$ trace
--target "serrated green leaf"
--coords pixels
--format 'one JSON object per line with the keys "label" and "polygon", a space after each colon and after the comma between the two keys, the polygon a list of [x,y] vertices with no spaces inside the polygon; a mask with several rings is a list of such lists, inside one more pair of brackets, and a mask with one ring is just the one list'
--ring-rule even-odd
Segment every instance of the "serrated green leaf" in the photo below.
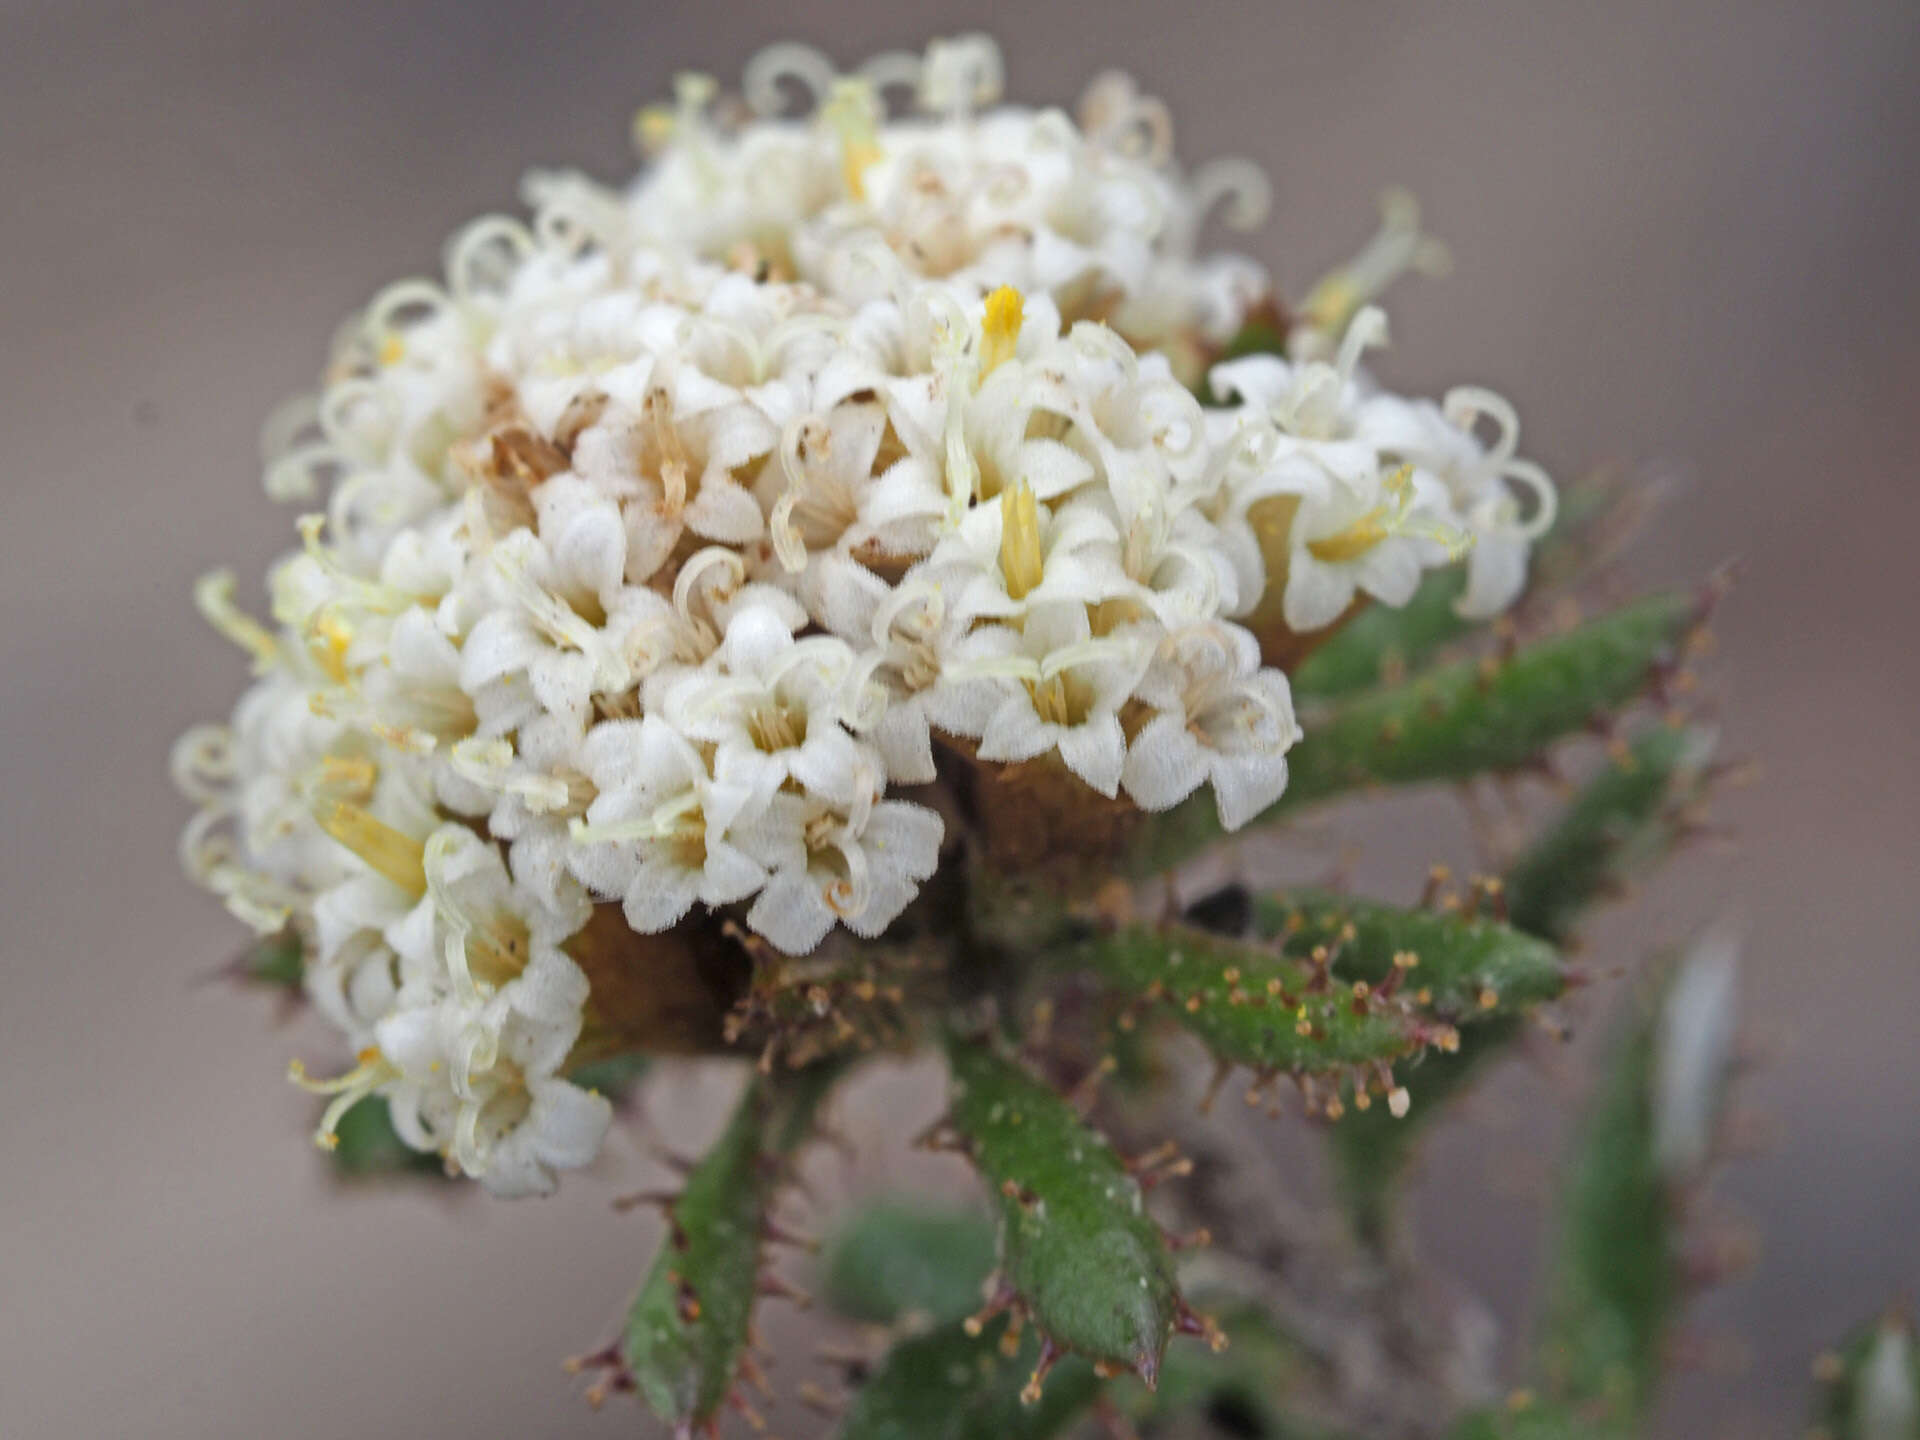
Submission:
{"label": "serrated green leaf", "polygon": [[1674,660],[1701,607],[1692,595],[1666,591],[1521,649],[1505,662],[1489,667],[1470,660],[1440,667],[1407,684],[1367,694],[1340,707],[1291,752],[1288,791],[1276,809],[1291,809],[1359,787],[1460,779],[1522,767],[1557,740],[1620,708],[1642,692],[1660,665]]}
{"label": "serrated green leaf", "polygon": [[1703,731],[1660,727],[1648,731],[1583,788],[1510,871],[1507,882],[1511,924],[1558,944],[1572,938],[1580,915],[1610,888],[1667,855],[1680,835],[1683,809],[1701,784],[1702,769],[1712,752],[1712,737]]}
{"label": "serrated green leaf", "polygon": [[1014,1062],[997,1056],[984,1045],[955,1040],[948,1045],[951,1070],[951,1124],[967,1144],[1000,1209],[1000,1275],[1028,1307],[1036,1324],[1062,1348],[1154,1376],[1181,1309],[1166,1239],[1142,1205],[1142,1188],[1106,1139],[1084,1122],[1069,1103]]}
{"label": "serrated green leaf", "polygon": [[994,1267],[997,1244],[993,1222],[975,1211],[930,1211],[907,1204],[883,1201],[865,1207],[841,1227],[827,1248],[822,1269],[824,1296],[835,1309],[856,1320],[889,1325],[904,1315],[921,1315],[940,1323],[961,1319],[979,1307],[983,1285]]}
{"label": "serrated green leaf", "polygon": [[1525,1021],[1515,1014],[1497,1014],[1491,1019],[1461,1029],[1457,1051],[1430,1049],[1397,1075],[1412,1100],[1405,1116],[1397,1118],[1378,1106],[1363,1112],[1351,1109],[1327,1134],[1337,1187],[1343,1205],[1360,1238],[1376,1248],[1385,1241],[1396,1187],[1421,1135],[1444,1112],[1450,1100],[1466,1090],[1517,1037]]}
{"label": "serrated green leaf", "polygon": [[[1625,764],[1615,761],[1584,788],[1509,872],[1506,882],[1511,927],[1559,945],[1571,937],[1584,910],[1615,883],[1664,856],[1679,835],[1680,813],[1699,785],[1698,769],[1710,751],[1710,736],[1660,727],[1633,743]],[[1503,1014],[1463,1028],[1457,1053],[1431,1053],[1402,1077],[1413,1097],[1412,1110],[1401,1124],[1378,1112],[1351,1115],[1330,1137],[1340,1192],[1361,1236],[1376,1244],[1384,1237],[1394,1187],[1422,1131],[1503,1054],[1522,1031],[1522,1021]],[[1275,903],[1267,902],[1260,917],[1266,928],[1276,924]]]}
{"label": "serrated green leaf", "polygon": [[1892,1314],[1858,1329],[1839,1349],[1821,1357],[1815,1364],[1816,1389],[1810,1417],[1814,1428],[1807,1433],[1825,1440],[1920,1440],[1920,1347],[1916,1347],[1910,1323]]}
{"label": "serrated green leaf", "polygon": [[1624,1420],[1644,1414],[1660,1376],[1662,1347],[1680,1298],[1671,1199],[1655,1155],[1654,1074],[1658,1020],[1658,1004],[1639,1003],[1617,1028],[1604,1075],[1572,1155],[1559,1218],[1560,1233],[1538,1358],[1548,1394]]}
{"label": "serrated green leaf", "polygon": [[1163,1433],[1188,1434],[1196,1417],[1206,1421],[1214,1431],[1255,1440],[1335,1440],[1332,1432],[1289,1416],[1285,1404],[1288,1394],[1299,1382],[1307,1365],[1296,1348],[1282,1335],[1264,1309],[1252,1303],[1230,1301],[1215,1310],[1215,1318],[1232,1342],[1221,1352],[1197,1345],[1170,1348],[1156,1392],[1132,1391],[1115,1397],[1144,1438]]}
{"label": "serrated green leaf", "polygon": [[1543,941],[1490,918],[1469,918],[1461,911],[1397,907],[1334,892],[1298,890],[1255,898],[1255,932],[1266,938],[1289,937],[1292,948],[1316,945],[1338,947],[1338,970],[1345,977],[1380,985],[1396,972],[1396,956],[1415,960],[1402,982],[1422,995],[1421,1006],[1458,1024],[1492,1018],[1493,1013],[1519,1010],[1558,995],[1564,987],[1565,971],[1555,950]]}
{"label": "serrated green leaf", "polygon": [[370,1095],[354,1104],[340,1117],[333,1131],[336,1142],[328,1156],[335,1174],[354,1181],[394,1176],[411,1176],[439,1180],[447,1179],[444,1162],[435,1154],[417,1151],[406,1145],[392,1126],[388,1102],[382,1096]]}
{"label": "serrated green leaf", "polygon": [[894,1345],[871,1378],[859,1389],[836,1434],[843,1440],[1045,1440],[1062,1432],[1092,1403],[1102,1384],[1087,1361],[1069,1356],[1054,1367],[1037,1402],[1024,1404],[1020,1395],[1039,1358],[1039,1342],[1030,1327],[1011,1356],[1000,1348],[1009,1322],[1003,1315],[987,1323],[978,1336],[969,1336],[959,1320]]}
{"label": "serrated green leaf", "polygon": [[[1307,734],[1289,753],[1289,786],[1279,802],[1250,824],[1268,823],[1354,789],[1453,780],[1517,769],[1539,758],[1551,744],[1624,707],[1642,693],[1663,666],[1672,664],[1703,610],[1695,596],[1664,591],[1523,648],[1502,663],[1467,660],[1439,666],[1404,684],[1376,689],[1343,702],[1308,725]],[[1169,869],[1221,838],[1212,795],[1203,790],[1143,826],[1128,867],[1136,874]]]}
{"label": "serrated green leaf", "polygon": [[1398,1118],[1383,1108],[1351,1109],[1329,1135],[1338,1189],[1360,1236],[1377,1245],[1385,1236],[1392,1184],[1399,1178],[1416,1137],[1452,1094],[1465,1087],[1486,1060],[1519,1032],[1519,1013],[1561,992],[1565,971],[1555,950],[1541,941],[1488,918],[1467,919],[1463,913],[1399,908],[1342,895],[1297,891],[1254,899],[1255,933],[1293,936],[1295,944],[1339,945],[1340,972],[1378,985],[1395,972],[1395,956],[1411,956],[1419,962],[1405,972],[1402,983],[1420,997],[1423,1006],[1459,1025],[1458,1050],[1432,1049],[1398,1073],[1412,1100],[1408,1112]]}
{"label": "serrated green leaf", "polygon": [[1439,1030],[1402,1003],[1356,997],[1344,967],[1337,980],[1298,955],[1285,954],[1277,945],[1247,943],[1186,926],[1157,927],[1137,926],[1091,934],[1064,954],[1093,970],[1121,993],[1163,1006],[1171,1019],[1197,1036],[1217,1058],[1267,1071],[1315,1075],[1357,1065],[1393,1061],[1440,1037]]}
{"label": "serrated green leaf", "polygon": [[805,1138],[814,1107],[840,1071],[827,1064],[774,1082],[757,1074],[751,1078],[725,1130],[693,1169],[669,1210],[668,1233],[642,1287],[632,1303],[618,1349],[642,1397],[662,1420],[678,1425],[701,1424],[711,1418],[728,1398],[748,1344],[749,1319],[760,1288],[761,1260],[768,1212],[782,1162]]}

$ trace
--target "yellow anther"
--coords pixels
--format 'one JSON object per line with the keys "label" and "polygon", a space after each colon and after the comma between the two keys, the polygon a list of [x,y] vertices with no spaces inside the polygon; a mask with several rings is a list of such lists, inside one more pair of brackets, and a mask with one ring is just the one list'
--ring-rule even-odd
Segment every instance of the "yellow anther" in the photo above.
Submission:
{"label": "yellow anther", "polygon": [[309,650],[315,660],[335,684],[346,684],[349,678],[346,655],[353,638],[353,631],[335,612],[327,611],[318,616],[312,624],[312,633],[309,638]]}
{"label": "yellow anther", "polygon": [[1002,285],[986,298],[978,378],[983,379],[1001,364],[1013,357],[1022,328],[1024,304],[1021,292],[1011,286]]}
{"label": "yellow anther", "polygon": [[363,808],[338,801],[323,801],[315,807],[315,818],[325,832],[398,887],[415,897],[425,894],[424,845],[375,817]]}
{"label": "yellow anther", "polygon": [[338,1146],[337,1126],[348,1110],[400,1073],[377,1047],[368,1047],[358,1053],[355,1067],[344,1074],[329,1080],[318,1081],[311,1078],[302,1062],[296,1059],[288,1064],[288,1079],[309,1093],[331,1096],[314,1135],[314,1141],[320,1148],[330,1151]]}
{"label": "yellow anther", "polygon": [[1037,501],[1029,484],[1022,480],[1002,492],[1000,499],[1002,526],[999,560],[1008,596],[1016,601],[1024,598],[1039,586],[1045,573],[1039,526]]}
{"label": "yellow anther", "polygon": [[388,331],[382,341],[378,353],[379,363],[384,367],[391,367],[398,364],[405,357],[406,349],[403,339],[396,331]]}

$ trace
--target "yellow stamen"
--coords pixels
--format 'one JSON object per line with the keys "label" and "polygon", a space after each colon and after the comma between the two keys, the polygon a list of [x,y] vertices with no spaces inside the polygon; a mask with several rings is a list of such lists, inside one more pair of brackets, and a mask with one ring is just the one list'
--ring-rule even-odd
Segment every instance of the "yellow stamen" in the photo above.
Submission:
{"label": "yellow stamen", "polygon": [[1001,493],[1000,502],[1003,532],[999,550],[999,562],[1009,597],[1017,601],[1024,598],[1040,585],[1044,574],[1044,562],[1039,529],[1037,502],[1029,484],[1024,479]]}
{"label": "yellow stamen", "polygon": [[290,1062],[287,1074],[291,1082],[310,1093],[334,1096],[324,1111],[314,1136],[316,1145],[330,1151],[338,1146],[337,1126],[348,1110],[400,1073],[377,1047],[368,1047],[358,1053],[355,1067],[344,1074],[329,1080],[318,1081],[311,1078],[302,1062],[297,1059]]}
{"label": "yellow stamen", "polygon": [[1306,548],[1316,558],[1327,564],[1339,564],[1356,560],[1382,541],[1395,534],[1411,503],[1411,465],[1403,465],[1384,480],[1384,487],[1391,497],[1390,503],[1376,506],[1341,530],[1331,535],[1308,541]]}
{"label": "yellow stamen", "polygon": [[315,819],[329,835],[402,890],[416,897],[426,893],[423,845],[381,821],[361,807],[337,801],[323,801],[315,807]]}
{"label": "yellow stamen", "polygon": [[999,366],[1014,355],[1023,322],[1023,298],[1021,292],[1011,286],[1003,285],[988,296],[985,305],[979,378],[983,379]]}
{"label": "yellow stamen", "polygon": [[312,621],[309,649],[315,660],[335,684],[346,684],[349,678],[345,657],[353,637],[352,629],[335,613],[326,610]]}
{"label": "yellow stamen", "polygon": [[234,597],[235,579],[231,571],[219,570],[201,576],[194,586],[194,603],[209,624],[224,637],[248,652],[254,659],[254,673],[261,674],[270,670],[278,663],[280,656],[279,644],[273,633],[239,609]]}
{"label": "yellow stamen", "polygon": [[397,332],[389,331],[381,342],[378,354],[379,363],[384,367],[390,367],[399,363],[405,356],[405,343]]}

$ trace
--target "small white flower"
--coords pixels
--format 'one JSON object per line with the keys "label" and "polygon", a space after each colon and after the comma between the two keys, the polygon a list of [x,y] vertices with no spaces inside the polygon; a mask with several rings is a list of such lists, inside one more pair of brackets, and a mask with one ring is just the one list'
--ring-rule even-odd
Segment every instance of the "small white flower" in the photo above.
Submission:
{"label": "small white flower", "polygon": [[1280,799],[1287,782],[1286,752],[1303,734],[1296,722],[1286,677],[1277,670],[1260,668],[1258,642],[1239,626],[1217,623],[1169,636],[1135,693],[1158,711],[1129,745],[1123,777],[1128,794],[1145,809],[1158,812],[1178,803],[1202,783],[1211,782],[1222,828],[1233,831]]}
{"label": "small white flower", "polygon": [[582,749],[583,764],[600,792],[572,833],[571,869],[593,892],[621,899],[629,925],[638,933],[656,933],[677,923],[697,901],[713,909],[753,895],[767,877],[764,868],[738,847],[729,833],[757,804],[750,786],[714,781],[700,752],[661,718],[650,715],[639,721],[612,721],[596,727]]}
{"label": "small white flower", "polygon": [[1118,712],[1151,658],[1150,643],[1132,633],[1093,638],[1085,606],[1072,602],[1033,607],[1019,632],[998,628],[977,632],[961,650],[970,670],[999,678],[1003,698],[984,726],[978,754],[985,760],[1013,762],[1056,752],[1066,767],[1099,793],[1110,797],[1118,793],[1127,747]]}
{"label": "small white flower", "polygon": [[943,826],[937,813],[909,802],[878,799],[884,788],[876,767],[866,766],[847,776],[848,786],[837,793],[778,794],[744,839],[772,873],[748,914],[748,925],[786,953],[799,955],[811,952],[839,922],[863,937],[878,937],[904,909],[937,866]]}
{"label": "small white flower", "polygon": [[691,671],[676,679],[665,692],[661,712],[681,735],[714,746],[713,773],[718,779],[744,787],[755,799],[764,799],[790,779],[807,788],[830,792],[844,788],[846,776],[857,761],[859,747],[842,724],[846,683],[854,661],[847,644],[829,635],[796,640],[781,617],[768,608],[748,607],[734,614],[718,656],[718,668]]}
{"label": "small white flower", "polygon": [[1357,591],[1364,591],[1392,608],[1405,605],[1417,588],[1423,569],[1451,560],[1458,540],[1445,493],[1436,481],[1407,465],[1357,485],[1329,479],[1302,495],[1290,532],[1291,548],[1283,608],[1287,625],[1297,633],[1319,629],[1338,619],[1352,603]]}
{"label": "small white flower", "polygon": [[[1543,469],[1517,457],[1518,418],[1510,404],[1494,393],[1477,387],[1459,387],[1449,392],[1443,405],[1386,395],[1373,396],[1361,408],[1359,431],[1393,461],[1409,463],[1438,478],[1471,542],[1466,589],[1455,605],[1461,615],[1484,619],[1509,607],[1524,588],[1531,545],[1554,523],[1557,493]],[[1491,449],[1483,448],[1471,428],[1482,415],[1492,417],[1501,432]],[[1509,482],[1517,483],[1530,497],[1526,515]]]}

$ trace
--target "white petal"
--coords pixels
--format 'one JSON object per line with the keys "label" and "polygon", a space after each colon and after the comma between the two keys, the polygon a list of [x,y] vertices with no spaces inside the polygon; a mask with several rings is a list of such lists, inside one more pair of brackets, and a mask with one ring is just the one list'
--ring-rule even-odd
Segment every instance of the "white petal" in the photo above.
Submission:
{"label": "white petal", "polygon": [[1215,759],[1211,772],[1218,817],[1223,828],[1229,832],[1237,830],[1278,801],[1286,787],[1288,776],[1287,762],[1283,753],[1224,756]]}
{"label": "white petal", "polygon": [[1062,761],[1096,791],[1109,797],[1117,794],[1124,766],[1126,746],[1125,736],[1117,715],[1106,713],[1090,717],[1084,724],[1061,730],[1057,746]]}
{"label": "white petal", "polygon": [[1129,795],[1144,809],[1154,813],[1170,808],[1191,794],[1205,780],[1208,769],[1207,754],[1187,728],[1182,714],[1163,714],[1150,721],[1134,739],[1127,752],[1122,778]]}
{"label": "white petal", "polygon": [[885,801],[876,806],[861,837],[861,843],[869,853],[876,870],[884,869],[918,880],[931,876],[937,867],[940,846],[944,835],[944,824],[937,812],[927,807],[904,801]]}
{"label": "white petal", "polygon": [[623,909],[628,924],[635,932],[645,934],[658,933],[671,927],[685,915],[697,897],[701,874],[666,861],[648,858],[639,865],[624,896]]}
{"label": "white petal", "polygon": [[984,728],[979,747],[979,757],[990,761],[1013,762],[1026,760],[1053,748],[1058,728],[1044,723],[1038,717],[1028,696],[1022,692],[1008,696],[994,712]]}
{"label": "white petal", "polygon": [[833,927],[836,918],[822,896],[820,885],[804,870],[791,869],[775,875],[761,892],[748,914],[748,925],[785,953],[796,956],[810,953]]}

